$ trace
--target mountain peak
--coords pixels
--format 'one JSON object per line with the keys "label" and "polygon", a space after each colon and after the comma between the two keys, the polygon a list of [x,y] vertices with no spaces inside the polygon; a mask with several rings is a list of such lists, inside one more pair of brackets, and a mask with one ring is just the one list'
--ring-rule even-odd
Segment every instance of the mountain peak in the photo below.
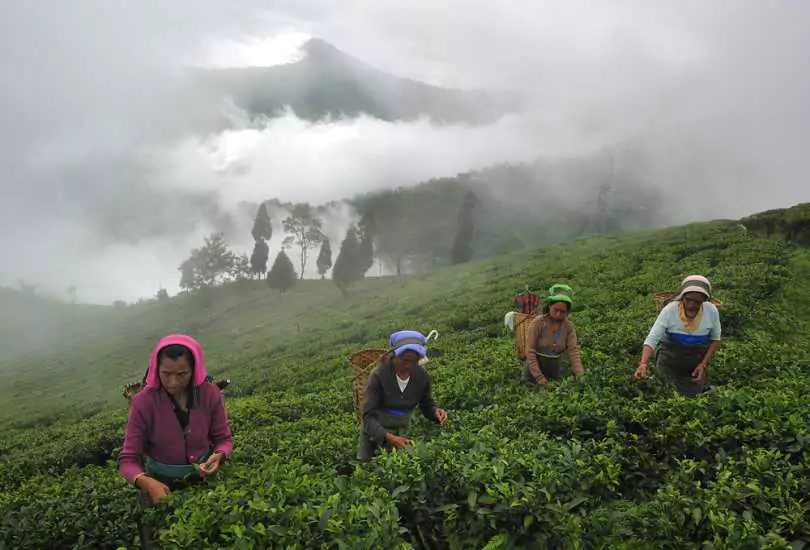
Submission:
{"label": "mountain peak", "polygon": [[308,57],[333,57],[343,54],[339,49],[329,42],[320,38],[311,38],[301,46],[301,50],[306,53]]}
{"label": "mountain peak", "polygon": [[208,90],[211,94],[229,98],[239,107],[254,115],[277,116],[288,107],[299,117],[309,120],[321,120],[328,116],[352,118],[364,114],[383,120],[415,120],[426,117],[439,123],[461,123],[480,124],[492,122],[504,114],[515,110],[518,102],[510,97],[491,96],[480,92],[446,89],[391,74],[341,50],[327,40],[314,37],[300,45],[299,50],[304,56],[296,62],[274,66],[206,72],[206,80],[195,84],[198,88]]}

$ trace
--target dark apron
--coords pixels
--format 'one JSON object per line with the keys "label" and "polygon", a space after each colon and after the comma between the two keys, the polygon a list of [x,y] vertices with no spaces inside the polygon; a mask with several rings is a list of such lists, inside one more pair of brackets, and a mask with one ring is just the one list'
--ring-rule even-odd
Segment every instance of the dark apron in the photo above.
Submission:
{"label": "dark apron", "polygon": [[[550,355],[538,354],[536,355],[541,373],[547,379],[560,379],[563,374],[563,367],[560,355],[552,356]],[[529,367],[529,363],[527,360],[524,365],[523,379],[530,383],[536,384]]]}
{"label": "dark apron", "polygon": [[705,391],[707,383],[707,378],[706,374],[699,380],[694,380],[691,374],[704,357],[709,344],[685,345],[675,342],[665,337],[661,342],[655,366],[658,374],[673,384],[684,395],[696,395]]}
{"label": "dark apron", "polygon": [[[558,379],[562,377],[563,368],[561,362],[561,353],[557,352],[558,340],[561,334],[561,330],[559,328],[554,334],[552,340],[552,351],[549,353],[537,353],[536,356],[539,366],[541,372],[546,379]],[[528,360],[524,364],[523,380],[533,384],[538,383],[534,379],[530,370]]]}

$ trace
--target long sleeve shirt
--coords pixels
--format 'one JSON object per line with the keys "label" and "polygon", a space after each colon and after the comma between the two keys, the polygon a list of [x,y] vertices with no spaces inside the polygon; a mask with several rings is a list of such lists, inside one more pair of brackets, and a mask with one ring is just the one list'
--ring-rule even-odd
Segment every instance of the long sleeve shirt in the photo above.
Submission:
{"label": "long sleeve shirt", "polygon": [[190,464],[196,462],[209,451],[220,451],[229,456],[233,448],[233,440],[220,389],[213,384],[206,383],[199,385],[199,401],[188,412],[188,424],[184,429],[175,414],[170,398],[163,389],[145,389],[132,397],[123,446],[118,459],[119,473],[132,484],[136,476],[144,471],[142,459],[146,455],[161,463],[172,465]]}
{"label": "long sleeve shirt", "polygon": [[539,315],[531,323],[528,330],[527,360],[531,374],[538,380],[543,377],[539,364],[538,354],[549,355],[557,355],[568,354],[572,371],[577,375],[584,374],[575,327],[571,321],[567,319],[561,323],[559,329],[554,332],[551,328],[551,320],[545,315]]}
{"label": "long sleeve shirt", "polygon": [[363,429],[370,438],[378,443],[382,443],[387,433],[394,429],[407,426],[413,410],[418,406],[425,417],[436,422],[436,404],[432,396],[430,375],[420,366],[413,367],[406,387],[403,391],[399,385],[394,367],[390,362],[383,362],[378,365],[370,375],[365,390],[363,408]]}
{"label": "long sleeve shirt", "polygon": [[656,350],[662,339],[667,338],[683,345],[699,345],[721,340],[721,325],[718,311],[715,305],[708,301],[703,303],[701,318],[696,330],[692,331],[687,330],[680,316],[679,310],[680,302],[672,301],[662,309],[644,341],[644,345]]}

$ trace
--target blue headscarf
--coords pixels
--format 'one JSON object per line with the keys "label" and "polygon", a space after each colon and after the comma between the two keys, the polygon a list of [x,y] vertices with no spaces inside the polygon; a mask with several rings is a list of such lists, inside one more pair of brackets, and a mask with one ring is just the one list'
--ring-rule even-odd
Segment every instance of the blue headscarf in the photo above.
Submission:
{"label": "blue headscarf", "polygon": [[394,355],[399,356],[406,351],[413,351],[419,354],[421,358],[427,357],[426,342],[426,337],[418,331],[406,330],[401,330],[391,334],[389,338],[389,347],[394,348]]}

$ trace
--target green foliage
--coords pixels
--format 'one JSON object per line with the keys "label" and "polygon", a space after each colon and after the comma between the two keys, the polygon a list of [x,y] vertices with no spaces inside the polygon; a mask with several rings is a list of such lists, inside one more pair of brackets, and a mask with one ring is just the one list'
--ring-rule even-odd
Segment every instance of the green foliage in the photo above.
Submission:
{"label": "green foliage", "polygon": [[332,266],[332,253],[330,240],[324,236],[321,246],[318,257],[316,262],[319,275],[321,275],[321,279],[324,279],[326,273]]}
{"label": "green foliage", "polygon": [[[122,311],[117,340],[97,331],[61,352],[58,361],[37,360],[11,371],[0,391],[0,546],[11,548],[112,548],[137,545],[135,491],[116,475],[112,461],[120,443],[127,409],[119,394],[112,405],[94,402],[108,392],[117,395],[116,376],[140,376],[153,341],[170,330],[187,330],[202,340],[213,371],[234,379],[225,399],[236,440],[235,453],[213,485],[175,493],[145,519],[155,524],[163,548],[498,548],[791,549],[810,544],[810,425],[806,403],[810,385],[806,367],[810,360],[810,250],[742,232],[735,222],[713,222],[657,231],[593,238],[438,270],[425,275],[357,282],[350,300],[341,299],[327,283],[306,280],[276,307],[261,293],[263,285],[238,291],[228,284],[203,297],[183,296]],[[346,357],[355,350],[384,345],[386,334],[403,327],[438,330],[443,354],[429,362],[436,399],[451,415],[443,428],[416,417],[410,433],[416,443],[404,452],[388,453],[363,466],[354,463],[357,435]],[[685,273],[707,274],[720,301],[725,338],[711,367],[712,392],[686,399],[660,379],[631,380],[644,337],[655,317],[653,293],[676,288]],[[577,297],[572,319],[578,329],[586,377],[553,382],[545,391],[523,386],[512,337],[503,327],[503,316],[525,284],[544,289],[556,281],[572,285]],[[42,367],[49,383],[29,372]],[[28,409],[14,394],[27,396]],[[94,385],[103,368],[104,384]]]}
{"label": "green foliage", "polygon": [[311,206],[307,203],[301,203],[294,206],[289,216],[283,220],[284,231],[289,234],[283,241],[285,247],[294,244],[300,248],[300,278],[303,279],[308,257],[309,250],[318,244],[323,238],[323,233],[321,232],[322,222],[315,214]]}
{"label": "green foliage", "polygon": [[802,203],[786,209],[778,209],[762,212],[742,219],[741,223],[746,227],[754,231],[763,233],[767,236],[778,236],[804,246],[810,246],[810,203]]}
{"label": "green foliage", "polygon": [[246,254],[242,254],[240,255],[234,255],[233,262],[229,271],[229,274],[232,280],[238,281],[242,281],[248,278],[251,272],[251,264],[250,260]]}
{"label": "green foliage", "polygon": [[184,261],[179,268],[181,275],[180,288],[191,290],[213,286],[232,273],[237,258],[229,251],[223,233],[213,233],[205,239],[205,243],[202,248],[192,250],[189,258]]}
{"label": "green foliage", "polygon": [[449,263],[450,250],[455,229],[455,218],[458,204],[463,196],[464,189],[459,182],[449,179],[404,189],[389,190],[363,197],[357,201],[356,207],[375,220],[374,229],[374,248],[377,258],[381,260],[387,268],[401,275],[407,272],[422,271],[426,268],[434,267],[438,258],[442,264]]}
{"label": "green foliage", "polygon": [[[601,153],[591,156],[555,162],[536,162],[516,165],[504,164],[443,178],[432,179],[416,185],[367,193],[346,201],[328,203],[312,209],[315,215],[328,217],[332,208],[343,209],[346,203],[359,215],[357,228],[362,250],[363,265],[370,267],[375,258],[387,269],[398,275],[420,273],[453,263],[454,245],[459,247],[457,254],[459,258],[481,259],[521,250],[563,242],[588,233],[617,234],[621,232],[676,224],[657,189],[650,187],[638,164],[629,159],[614,171]],[[459,221],[459,205],[474,194],[477,206],[474,216]],[[295,209],[296,205],[273,199],[264,203],[280,216]],[[607,193],[602,185],[612,174],[614,182]],[[474,226],[471,230],[469,223],[474,217]]]}
{"label": "green foliage", "polygon": [[458,228],[453,245],[451,262],[454,265],[467,262],[471,260],[473,252],[472,245],[474,234],[474,209],[478,201],[477,196],[472,191],[468,191],[465,195],[459,212],[458,221]]}
{"label": "green foliage", "polygon": [[[599,155],[551,163],[538,162],[515,165],[504,164],[447,178],[432,179],[415,186],[366,194],[350,201],[356,210],[375,219],[374,246],[376,257],[390,270],[398,274],[423,272],[432,268],[453,264],[454,244],[459,247],[458,258],[481,259],[515,251],[563,242],[594,230],[611,233],[670,225],[655,190],[642,181],[632,162],[627,162],[615,175],[617,192],[621,193],[621,201],[600,198],[600,185],[610,173],[610,165]],[[474,236],[468,236],[470,219],[459,221],[459,205],[470,199],[471,194],[475,195]],[[601,222],[593,227],[596,217]]]}
{"label": "green foliage", "polygon": [[358,224],[359,245],[357,255],[357,269],[361,277],[363,278],[374,262],[374,245],[373,243],[376,232],[376,222],[373,211],[367,210],[361,218]]}
{"label": "green foliage", "polygon": [[268,274],[266,280],[267,284],[270,288],[279,290],[279,293],[282,294],[293,287],[297,281],[297,275],[294,266],[283,249],[278,254],[271,269]]}
{"label": "green foliage", "polygon": [[257,213],[251,232],[252,235],[255,241],[269,241],[272,236],[272,225],[267,211],[267,207],[265,203],[261,203],[259,207]]}
{"label": "green foliage", "polygon": [[269,257],[269,248],[267,244],[264,240],[255,240],[254,247],[250,259],[250,273],[261,276],[265,274],[267,270],[267,264]]}
{"label": "green foliage", "polygon": [[350,285],[362,279],[362,262],[360,258],[360,241],[358,237],[358,231],[354,225],[350,225],[342,242],[335,264],[332,277],[335,284],[340,289],[342,294],[346,294]]}

